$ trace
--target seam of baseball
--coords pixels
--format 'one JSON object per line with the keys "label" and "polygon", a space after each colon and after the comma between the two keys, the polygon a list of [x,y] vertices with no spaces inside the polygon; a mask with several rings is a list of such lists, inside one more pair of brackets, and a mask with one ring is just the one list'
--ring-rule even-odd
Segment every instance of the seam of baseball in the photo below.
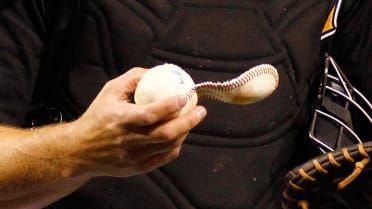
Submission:
{"label": "seam of baseball", "polygon": [[[253,68],[242,74],[238,77],[228,81],[222,82],[211,82],[209,81],[198,84],[193,88],[193,91],[201,92],[200,91],[204,90],[208,92],[209,91],[229,91],[233,89],[235,89],[242,86],[252,80],[253,80],[259,76],[264,75],[271,75],[274,77],[276,85],[275,88],[277,87],[278,83],[278,76],[276,71],[272,70],[272,65],[263,64]],[[203,97],[207,97],[208,93],[207,95],[202,95]],[[209,95],[208,98],[214,98]]]}

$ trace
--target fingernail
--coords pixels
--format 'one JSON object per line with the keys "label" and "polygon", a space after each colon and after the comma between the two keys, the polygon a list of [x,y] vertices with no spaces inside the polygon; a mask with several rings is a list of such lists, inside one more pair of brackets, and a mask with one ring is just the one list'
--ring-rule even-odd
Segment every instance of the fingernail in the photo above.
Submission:
{"label": "fingernail", "polygon": [[196,112],[197,116],[200,118],[204,118],[206,114],[206,109],[201,107],[199,107]]}
{"label": "fingernail", "polygon": [[180,109],[185,106],[188,100],[186,96],[183,95],[179,96],[178,95],[176,102],[178,103],[176,104],[178,109]]}

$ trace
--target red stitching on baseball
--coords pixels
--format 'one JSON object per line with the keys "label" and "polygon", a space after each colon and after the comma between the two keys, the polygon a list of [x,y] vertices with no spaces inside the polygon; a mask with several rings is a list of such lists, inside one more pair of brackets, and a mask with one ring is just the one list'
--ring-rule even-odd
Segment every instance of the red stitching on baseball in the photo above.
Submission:
{"label": "red stitching on baseball", "polygon": [[246,84],[250,81],[255,79],[263,75],[271,75],[275,80],[275,84],[274,89],[276,89],[278,84],[278,76],[277,72],[273,66],[265,64],[259,65],[250,69],[242,74],[238,77],[228,81],[222,82],[213,82],[209,81],[205,82],[195,85],[193,90],[197,92],[199,98],[201,98],[217,100],[225,102],[228,98],[226,97],[232,96],[227,94],[220,95],[216,92],[230,91],[238,88]]}

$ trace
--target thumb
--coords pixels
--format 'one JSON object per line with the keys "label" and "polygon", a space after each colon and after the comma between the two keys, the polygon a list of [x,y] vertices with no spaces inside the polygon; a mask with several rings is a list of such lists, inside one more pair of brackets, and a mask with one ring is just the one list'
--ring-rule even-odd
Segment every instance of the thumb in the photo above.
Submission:
{"label": "thumb", "polygon": [[131,95],[132,95],[136,88],[139,81],[147,70],[148,69],[138,67],[134,67],[129,70],[125,73],[117,77],[110,81],[113,85],[110,85],[111,90],[115,92],[117,96],[118,95],[121,95],[122,99],[126,99]]}

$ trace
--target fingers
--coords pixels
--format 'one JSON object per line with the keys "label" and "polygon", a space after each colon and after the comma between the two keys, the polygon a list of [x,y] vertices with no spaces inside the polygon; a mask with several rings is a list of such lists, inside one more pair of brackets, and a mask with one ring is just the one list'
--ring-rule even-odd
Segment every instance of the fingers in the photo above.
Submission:
{"label": "fingers", "polygon": [[131,153],[131,156],[135,156],[139,170],[144,169],[142,172],[146,172],[165,164],[178,157],[179,153],[184,142],[185,141],[190,130],[200,123],[206,115],[206,109],[201,106],[197,106],[189,112],[185,114],[164,123],[146,128],[147,127],[142,127],[138,130],[148,130],[146,131],[138,133],[136,139],[132,140],[128,143],[124,143],[123,146],[127,153]]}
{"label": "fingers", "polygon": [[135,163],[132,162],[128,168],[128,163],[124,161],[123,165],[122,166],[119,160],[118,165],[118,167],[111,168],[105,169],[107,171],[102,175],[116,176],[120,177],[127,176],[132,176],[134,175],[147,173],[167,164],[177,158],[180,154],[182,147],[183,146],[177,146],[177,147],[168,152],[164,152],[157,154],[149,156],[149,155],[142,159],[138,156],[135,158],[137,159]]}
{"label": "fingers", "polygon": [[186,96],[182,95],[175,95],[177,96],[172,96],[156,102],[145,105],[139,105],[134,107],[131,112],[126,115],[126,119],[125,123],[130,125],[137,126],[147,126],[152,125],[159,122],[171,117],[175,113],[179,111],[184,107],[188,100]]}
{"label": "fingers", "polygon": [[135,90],[139,81],[147,70],[148,69],[138,67],[134,67],[123,74],[107,82],[106,86],[108,90],[112,91],[117,95],[121,95],[123,99],[127,99]]}
{"label": "fingers", "polygon": [[178,157],[181,151],[182,146],[178,146],[178,147],[169,152],[156,155],[152,157],[144,163],[142,168],[142,172],[147,173],[152,171],[155,170],[155,169],[165,165],[174,160]]}
{"label": "fingers", "polygon": [[201,106],[197,106],[189,112],[183,115],[177,117],[160,125],[152,130],[151,135],[155,137],[157,137],[164,138],[169,140],[180,137],[182,135],[187,133],[201,122],[205,117],[207,113],[205,107]]}
{"label": "fingers", "polygon": [[165,140],[154,142],[154,144],[152,140],[148,140],[147,143],[142,143],[147,140],[143,140],[137,141],[140,143],[132,144],[132,146],[125,146],[125,148],[126,152],[130,153],[134,153],[139,159],[144,160],[145,160],[152,156],[160,154],[169,152],[182,145],[187,136],[187,134],[183,134],[176,138],[171,140]]}
{"label": "fingers", "polygon": [[137,146],[140,150],[142,146],[149,146],[149,144],[160,143],[166,143],[171,142],[177,140],[181,137],[186,134],[192,129],[200,123],[205,117],[207,113],[206,109],[202,106],[197,106],[189,112],[185,114],[181,115],[170,120],[155,124],[147,126],[136,126],[126,127],[131,133],[131,140],[123,140],[122,145],[129,149],[135,149]]}

